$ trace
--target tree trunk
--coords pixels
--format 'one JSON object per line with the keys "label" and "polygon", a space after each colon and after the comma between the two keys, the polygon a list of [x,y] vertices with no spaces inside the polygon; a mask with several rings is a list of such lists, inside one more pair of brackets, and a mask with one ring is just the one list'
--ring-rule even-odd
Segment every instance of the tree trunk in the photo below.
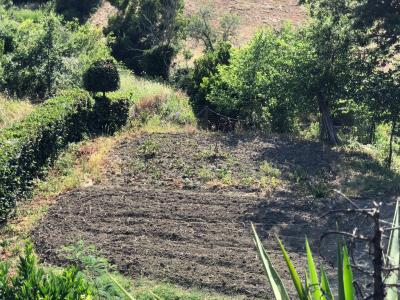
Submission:
{"label": "tree trunk", "polygon": [[332,119],[328,104],[326,102],[323,97],[324,96],[319,96],[318,99],[318,104],[321,115],[320,130],[321,135],[321,139],[326,140],[332,145],[336,145],[339,144],[339,140],[337,136],[336,132],[334,128]]}
{"label": "tree trunk", "polygon": [[389,169],[391,169],[393,158],[393,146],[394,138],[396,130],[397,122],[397,118],[395,115],[392,120],[392,127],[389,144],[389,152],[387,160],[387,165]]}
{"label": "tree trunk", "polygon": [[370,144],[374,143],[375,142],[376,134],[376,124],[375,120],[372,120],[371,123],[369,130],[368,136],[368,140],[367,143]]}

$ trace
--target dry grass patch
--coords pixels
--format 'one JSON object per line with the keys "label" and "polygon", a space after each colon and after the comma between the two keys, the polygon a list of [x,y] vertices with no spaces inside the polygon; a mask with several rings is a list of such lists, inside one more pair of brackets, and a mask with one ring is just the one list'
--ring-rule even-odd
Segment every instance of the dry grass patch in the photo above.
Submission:
{"label": "dry grass patch", "polygon": [[19,101],[10,99],[0,96],[0,129],[7,127],[16,122],[22,119],[33,110],[33,106],[30,102],[26,101]]}
{"label": "dry grass patch", "polygon": [[69,149],[63,154],[60,157],[49,171],[46,179],[37,181],[32,200],[28,201],[22,201],[18,204],[15,216],[4,226],[0,228],[0,260],[9,262],[13,269],[16,265],[18,256],[24,248],[25,243],[30,239],[30,232],[38,221],[44,216],[47,211],[55,202],[56,197],[61,194],[76,188],[94,185],[101,181],[102,171],[107,153],[120,138],[123,138],[123,134],[116,137],[100,137],[91,141],[86,141],[76,144],[71,145]]}

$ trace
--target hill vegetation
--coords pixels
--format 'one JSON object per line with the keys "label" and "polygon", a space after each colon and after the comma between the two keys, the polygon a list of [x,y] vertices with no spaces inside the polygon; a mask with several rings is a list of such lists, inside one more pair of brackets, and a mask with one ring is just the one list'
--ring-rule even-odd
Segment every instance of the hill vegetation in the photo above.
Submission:
{"label": "hill vegetation", "polygon": [[[385,0],[378,3],[365,0],[231,1],[135,0],[92,1],[58,0],[0,0],[0,222],[0,294],[1,299],[202,299],[267,298],[280,292],[287,298],[322,299],[345,292],[343,299],[397,299],[399,239],[398,201],[400,182],[400,13],[399,1]],[[321,248],[320,266],[330,266],[318,275],[311,249]],[[337,255],[338,278],[332,290],[328,282],[334,273],[330,258]],[[281,243],[275,244],[275,235],[288,247],[298,274]],[[290,268],[280,279],[273,266]],[[367,253],[358,246],[362,241],[374,250]],[[265,285],[262,268],[267,272],[270,285]],[[37,264],[34,250],[45,264]],[[257,250],[263,264],[254,259]],[[337,242],[331,235],[345,236]],[[268,253],[263,246],[268,241]],[[307,238],[304,253],[304,234]]]}

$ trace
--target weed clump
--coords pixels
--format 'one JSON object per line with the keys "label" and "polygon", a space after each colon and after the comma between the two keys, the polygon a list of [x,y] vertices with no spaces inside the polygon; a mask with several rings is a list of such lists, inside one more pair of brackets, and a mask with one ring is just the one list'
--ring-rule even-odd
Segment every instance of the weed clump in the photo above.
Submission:
{"label": "weed clump", "polygon": [[155,157],[160,148],[159,144],[156,142],[152,140],[145,140],[141,146],[140,146],[139,150],[146,160],[147,159],[151,159]]}

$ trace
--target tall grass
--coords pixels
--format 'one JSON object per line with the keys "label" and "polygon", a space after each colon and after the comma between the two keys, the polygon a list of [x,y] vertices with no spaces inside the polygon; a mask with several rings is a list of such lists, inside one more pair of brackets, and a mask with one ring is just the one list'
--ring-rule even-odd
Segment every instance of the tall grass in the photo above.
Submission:
{"label": "tall grass", "polygon": [[26,101],[20,101],[7,99],[1,96],[0,97],[0,129],[9,126],[15,122],[20,120],[30,113],[34,108],[30,102]]}

